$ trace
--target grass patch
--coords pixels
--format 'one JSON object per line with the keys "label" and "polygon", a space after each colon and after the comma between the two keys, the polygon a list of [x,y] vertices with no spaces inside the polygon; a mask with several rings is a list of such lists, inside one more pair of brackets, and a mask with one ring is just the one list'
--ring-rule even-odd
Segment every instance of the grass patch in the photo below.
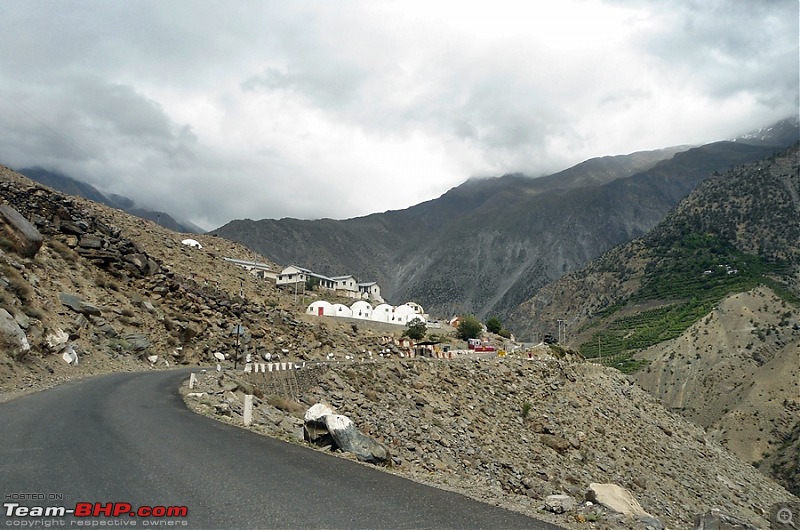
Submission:
{"label": "grass patch", "polygon": [[596,331],[589,340],[580,345],[578,351],[586,358],[603,358],[603,363],[629,373],[646,366],[647,362],[630,359],[638,351],[667,340],[675,339],[701,318],[708,314],[727,295],[751,290],[761,285],[767,285],[783,299],[796,304],[800,299],[774,278],[785,275],[789,268],[786,263],[766,260],[740,252],[728,243],[708,234],[689,233],[671,245],[656,247],[653,251],[654,257],[645,270],[645,279],[640,290],[627,300],[606,309],[597,315],[606,318],[624,308],[655,301],[668,302],[668,305],[641,311],[634,315],[618,319],[606,324],[604,329]]}

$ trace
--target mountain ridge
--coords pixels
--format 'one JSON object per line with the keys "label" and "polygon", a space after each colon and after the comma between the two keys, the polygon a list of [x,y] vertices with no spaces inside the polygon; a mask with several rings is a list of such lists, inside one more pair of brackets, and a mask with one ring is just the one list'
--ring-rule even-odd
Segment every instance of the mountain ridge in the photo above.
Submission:
{"label": "mountain ridge", "polygon": [[403,210],[394,210],[346,220],[235,220],[211,232],[238,242],[284,265],[297,264],[327,275],[352,274],[361,279],[379,281],[385,298],[398,303],[414,300],[442,318],[471,312],[482,318],[491,315],[504,317],[541,287],[616,245],[642,235],[663,218],[696,184],[716,171],[772,154],[774,147],[736,142],[719,142],[689,149],[680,148],[589,160],[556,174],[535,179],[516,174],[465,182],[436,198]]}
{"label": "mountain ridge", "polygon": [[20,173],[37,182],[68,194],[80,196],[85,198],[126,212],[141,218],[155,222],[173,231],[185,233],[204,233],[203,229],[191,223],[177,220],[167,213],[138,206],[134,201],[124,196],[116,194],[105,194],[93,186],[80,180],[69,176],[57,171],[51,171],[37,166],[16,170]]}

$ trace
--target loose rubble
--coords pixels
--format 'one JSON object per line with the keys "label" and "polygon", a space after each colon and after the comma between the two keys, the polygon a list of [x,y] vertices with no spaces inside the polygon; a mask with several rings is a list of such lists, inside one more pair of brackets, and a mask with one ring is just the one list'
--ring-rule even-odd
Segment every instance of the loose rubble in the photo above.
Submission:
{"label": "loose rubble", "polygon": [[[713,510],[759,528],[767,527],[771,504],[796,498],[708,438],[702,429],[669,412],[622,374],[600,366],[570,363],[546,355],[531,359],[426,359],[317,364],[286,372],[254,373],[209,371],[200,375],[194,391],[203,397],[190,397],[184,388],[187,404],[195,410],[241,426],[237,413],[247,392],[256,393],[253,431],[303,444],[303,417],[309,409],[324,402],[349,417],[358,429],[388,448],[392,465],[381,469],[572,528],[598,528],[675,529],[694,528],[698,517]],[[224,417],[218,410],[220,403],[227,404]]]}

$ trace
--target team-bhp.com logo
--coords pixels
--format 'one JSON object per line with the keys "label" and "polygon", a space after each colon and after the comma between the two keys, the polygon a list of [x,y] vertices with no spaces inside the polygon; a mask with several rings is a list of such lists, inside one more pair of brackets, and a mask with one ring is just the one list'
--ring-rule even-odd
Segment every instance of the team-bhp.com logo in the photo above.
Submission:
{"label": "team-bhp.com logo", "polygon": [[[6,526],[28,526],[23,524],[14,524],[14,520],[29,518],[63,518],[69,516],[79,519],[70,521],[78,526],[94,526],[98,518],[141,518],[142,525],[159,526],[159,521],[173,520],[171,518],[185,518],[188,514],[188,508],[184,506],[144,506],[134,507],[131,503],[121,502],[94,503],[86,502],[77,502],[74,508],[68,508],[64,506],[24,506],[17,502],[4,502],[3,507],[5,518],[16,518],[6,521]],[[136,519],[128,521],[126,525],[134,526]]]}

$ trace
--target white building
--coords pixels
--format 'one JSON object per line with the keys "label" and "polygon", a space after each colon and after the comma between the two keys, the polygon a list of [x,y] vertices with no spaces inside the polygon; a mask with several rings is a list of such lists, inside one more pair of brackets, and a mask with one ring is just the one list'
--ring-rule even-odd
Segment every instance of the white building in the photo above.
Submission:
{"label": "white building", "polygon": [[251,261],[237,259],[224,257],[223,260],[241,267],[258,277],[262,279],[269,278],[276,280],[278,279],[278,273],[272,270],[268,264],[263,262]]}
{"label": "white building", "polygon": [[305,312],[310,315],[321,316],[336,316],[333,305],[326,301],[321,300],[317,300],[310,304]]}
{"label": "white building", "polygon": [[381,297],[381,293],[380,286],[375,282],[363,282],[358,284],[358,288],[362,298],[381,304],[384,303],[384,299]]}
{"label": "white building", "polygon": [[294,265],[284,268],[278,276],[276,280],[276,285],[279,287],[295,287],[296,284],[304,284],[311,271]]}
{"label": "white building", "polygon": [[332,305],[332,309],[334,316],[339,317],[352,317],[353,315],[351,308],[347,306],[340,303],[336,303]]}
{"label": "white building", "polygon": [[308,269],[293,265],[283,269],[277,277],[276,286],[280,288],[285,288],[302,289],[304,284],[308,282],[323,289],[335,290],[335,283],[333,279],[313,272]]}
{"label": "white building", "polygon": [[372,320],[391,323],[394,311],[394,309],[391,305],[383,303],[376,306],[373,310],[371,317]]}
{"label": "white building", "polygon": [[338,294],[343,296],[358,299],[362,296],[359,289],[359,284],[355,278],[351,275],[347,275],[345,276],[340,276],[332,277],[331,279],[334,283],[334,288]]}
{"label": "white building", "polygon": [[362,300],[353,303],[350,308],[353,318],[371,319],[373,311],[373,307],[369,302]]}

